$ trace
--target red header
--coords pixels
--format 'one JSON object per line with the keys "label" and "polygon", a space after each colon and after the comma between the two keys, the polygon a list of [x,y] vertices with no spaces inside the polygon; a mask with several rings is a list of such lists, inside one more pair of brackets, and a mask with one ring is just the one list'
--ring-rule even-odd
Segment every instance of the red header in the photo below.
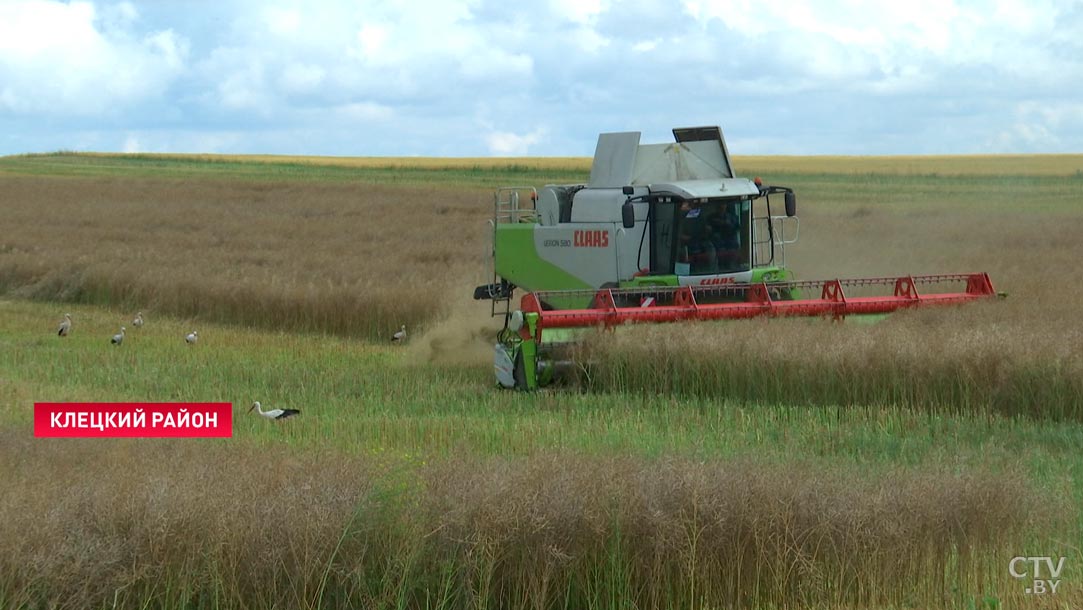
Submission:
{"label": "red header", "polygon": [[130,437],[232,437],[232,403],[35,403],[34,408],[34,437],[80,437],[103,438]]}

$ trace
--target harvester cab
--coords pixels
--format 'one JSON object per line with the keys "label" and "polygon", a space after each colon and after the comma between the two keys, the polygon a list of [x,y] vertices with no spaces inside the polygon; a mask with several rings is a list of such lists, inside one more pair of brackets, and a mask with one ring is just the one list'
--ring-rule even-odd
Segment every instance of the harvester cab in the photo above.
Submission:
{"label": "harvester cab", "polygon": [[[491,300],[491,313],[506,318],[493,356],[497,380],[501,386],[533,389],[554,379],[567,366],[566,349],[582,329],[626,323],[751,317],[757,315],[829,315],[840,317],[870,309],[893,309],[951,295],[919,295],[915,284],[968,280],[968,297],[971,283],[981,283],[969,276],[935,276],[797,283],[786,266],[786,246],[797,241],[800,227],[796,212],[796,196],[791,189],[735,176],[726,144],[719,127],[675,128],[673,143],[641,144],[639,131],[600,134],[587,184],[500,188],[495,194],[492,227],[493,281],[475,289],[474,298]],[[885,301],[865,302],[866,297],[846,300],[844,288],[856,282],[863,286],[894,283],[894,295]],[[511,305],[516,288],[525,292],[517,309]],[[821,298],[803,301],[804,293],[812,291]]]}

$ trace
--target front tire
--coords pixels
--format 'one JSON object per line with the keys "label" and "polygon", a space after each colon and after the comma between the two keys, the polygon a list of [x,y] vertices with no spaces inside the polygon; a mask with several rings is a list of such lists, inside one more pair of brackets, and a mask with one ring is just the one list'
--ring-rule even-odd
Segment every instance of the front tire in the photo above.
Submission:
{"label": "front tire", "polygon": [[513,376],[515,384],[515,388],[518,390],[524,391],[528,390],[524,357],[521,349],[518,350],[514,360]]}

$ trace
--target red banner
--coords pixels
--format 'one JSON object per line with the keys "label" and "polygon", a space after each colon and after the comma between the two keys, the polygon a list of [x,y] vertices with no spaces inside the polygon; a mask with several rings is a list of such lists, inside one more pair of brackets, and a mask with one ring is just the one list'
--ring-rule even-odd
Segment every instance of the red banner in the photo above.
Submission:
{"label": "red banner", "polygon": [[35,403],[34,408],[34,437],[82,437],[97,438],[142,437],[166,438],[171,437],[232,437],[232,403]]}

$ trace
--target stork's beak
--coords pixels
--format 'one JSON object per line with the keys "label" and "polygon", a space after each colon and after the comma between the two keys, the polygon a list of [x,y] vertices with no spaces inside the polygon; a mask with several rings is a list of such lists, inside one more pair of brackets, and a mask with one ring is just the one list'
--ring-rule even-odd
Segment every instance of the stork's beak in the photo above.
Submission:
{"label": "stork's beak", "polygon": [[248,412],[250,413],[256,406],[257,403],[253,403],[247,411]]}

